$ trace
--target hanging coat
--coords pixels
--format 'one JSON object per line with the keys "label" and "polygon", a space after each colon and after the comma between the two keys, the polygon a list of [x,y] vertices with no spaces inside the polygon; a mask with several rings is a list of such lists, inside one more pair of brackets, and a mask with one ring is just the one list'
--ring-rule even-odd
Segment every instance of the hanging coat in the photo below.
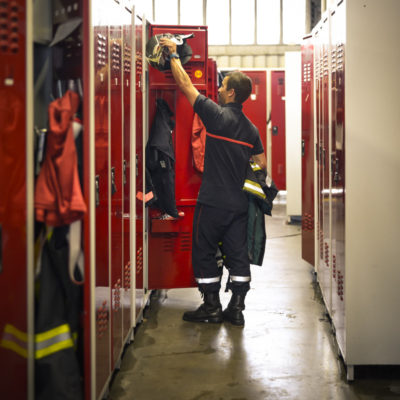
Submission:
{"label": "hanging coat", "polygon": [[168,105],[163,99],[156,99],[157,106],[155,117],[152,125],[148,142],[146,148],[146,168],[149,170],[157,200],[154,205],[164,212],[175,218],[179,217],[176,206],[175,193],[175,158],[172,140],[172,131],[176,123],[172,119],[173,114]]}
{"label": "hanging coat", "polygon": [[79,180],[77,156],[73,131],[73,118],[79,107],[79,95],[69,89],[64,96],[49,104],[49,128],[48,132],[45,158],[36,183],[35,192],[35,199],[36,219],[50,226],[60,226],[69,224],[82,218],[87,209],[83,197]]}
{"label": "hanging coat", "polygon": [[264,215],[271,215],[273,205],[273,201],[278,192],[274,182],[256,163],[250,161],[248,168],[245,183],[243,189],[248,194],[248,226],[247,233],[248,251],[250,263],[261,266],[263,262],[264,253],[265,253],[266,236]]}
{"label": "hanging coat", "polygon": [[37,285],[35,311],[35,400],[51,400],[55,399],[76,400],[83,399],[82,380],[82,372],[78,349],[82,339],[80,324],[82,305],[82,286],[75,285],[70,279],[68,269],[68,259],[69,247],[67,237],[69,226],[55,228],[50,239],[46,239],[41,256],[41,267]]}
{"label": "hanging coat", "polygon": [[206,134],[207,132],[205,127],[198,114],[195,112],[194,116],[192,128],[192,138],[191,140],[193,156],[193,161],[195,169],[202,173],[204,170],[204,162],[206,139]]}

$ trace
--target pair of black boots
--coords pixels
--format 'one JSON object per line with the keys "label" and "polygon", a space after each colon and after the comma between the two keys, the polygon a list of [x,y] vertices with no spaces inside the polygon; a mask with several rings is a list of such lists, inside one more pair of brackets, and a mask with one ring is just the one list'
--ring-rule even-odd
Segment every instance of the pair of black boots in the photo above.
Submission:
{"label": "pair of black boots", "polygon": [[245,308],[244,300],[245,300],[246,293],[233,293],[227,308],[223,312],[219,296],[219,292],[204,292],[204,302],[197,310],[184,312],[183,320],[191,322],[201,322],[220,323],[224,321],[227,321],[237,326],[244,326],[244,317],[242,312]]}

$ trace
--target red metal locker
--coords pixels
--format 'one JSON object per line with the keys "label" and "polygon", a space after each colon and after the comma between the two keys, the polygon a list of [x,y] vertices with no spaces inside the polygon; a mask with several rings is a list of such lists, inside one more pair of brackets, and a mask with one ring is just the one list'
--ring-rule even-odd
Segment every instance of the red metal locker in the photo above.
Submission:
{"label": "red metal locker", "polygon": [[313,62],[313,39],[311,35],[303,38],[302,51],[302,258],[314,266],[315,262],[314,248],[315,250],[315,241],[314,236],[315,230],[314,226],[315,222],[314,213],[314,151],[315,147],[314,138],[314,106],[313,101],[314,97],[313,88],[313,73],[314,69]]}
{"label": "red metal locker", "polygon": [[271,114],[270,116],[272,129],[271,142],[271,176],[279,190],[286,190],[286,166],[285,121],[285,102],[284,98],[285,94],[285,71],[271,71]]}
{"label": "red metal locker", "polygon": [[327,307],[330,313],[331,305],[331,284],[330,259],[331,255],[330,238],[330,218],[329,214],[330,194],[330,178],[329,174],[330,162],[330,158],[329,154],[330,148],[329,107],[329,87],[330,83],[329,70],[329,18],[325,18],[317,28],[315,34],[316,41],[315,50],[315,72],[316,110],[317,114],[316,123],[317,134],[318,182],[318,227],[319,243],[318,278],[325,301]]}
{"label": "red metal locker", "polygon": [[131,272],[130,249],[130,198],[131,188],[130,184],[131,172],[135,173],[135,156],[131,157],[131,124],[135,122],[131,115],[131,72],[132,68],[131,64],[132,52],[132,13],[125,8],[122,8],[123,15],[122,20],[123,29],[122,54],[123,58],[122,63],[122,68],[123,76],[122,80],[123,92],[123,115],[122,119],[123,127],[123,225],[123,268],[121,301],[122,303],[123,316],[122,338],[124,343],[130,330],[134,323],[131,319]]}
{"label": "red metal locker", "polygon": [[[177,88],[170,71],[162,72],[150,67],[149,76],[150,87],[149,100],[149,117],[150,125],[154,118],[156,99],[163,98],[168,104],[174,114],[175,128],[172,134],[175,151],[175,194],[178,210],[185,213],[184,217],[171,221],[159,219],[160,213],[154,210],[150,210],[149,255],[149,288],[171,288],[195,286],[191,262],[191,246],[193,214],[198,192],[201,182],[201,174],[194,169],[191,145],[191,139],[194,111],[185,97]],[[208,69],[207,28],[202,26],[177,26],[153,25],[150,30],[149,37],[162,33],[181,34],[194,33],[194,37],[187,40],[193,51],[192,59],[184,67],[197,89],[206,95],[208,84]]]}
{"label": "red metal locker", "polygon": [[144,230],[143,193],[145,193],[143,177],[144,169],[143,170],[144,157],[143,134],[143,85],[144,79],[143,75],[144,71],[143,60],[143,36],[144,24],[140,18],[135,16],[135,59],[136,89],[135,87],[136,97],[135,133],[136,159],[136,186],[135,190],[136,200],[136,241],[135,245],[136,257],[134,270],[135,276],[135,294],[136,302],[135,315],[138,316],[143,305],[144,291],[144,272],[143,268],[144,264],[144,243],[143,238]]}
{"label": "red metal locker", "polygon": [[32,361],[32,354],[28,354],[28,340],[33,332],[28,332],[27,297],[27,197],[26,153],[27,93],[26,88],[27,82],[26,33],[27,18],[25,1],[3,2],[0,5],[1,22],[0,27],[0,150],[0,314],[0,383],[2,397],[24,399],[28,397],[28,356]]}
{"label": "red metal locker", "polygon": [[[111,371],[110,336],[110,315],[111,311],[109,269],[109,234],[110,230],[109,221],[110,206],[109,201],[109,171],[110,167],[109,152],[110,135],[109,128],[109,66],[108,62],[109,54],[109,36],[108,27],[106,23],[107,9],[99,0],[92,4],[96,9],[96,18],[93,22],[94,32],[95,87],[94,106],[95,146],[95,188],[96,192],[95,229],[94,235],[95,239],[95,255],[96,259],[95,270],[95,298],[96,328],[95,332],[96,344],[95,349],[96,364],[90,367],[95,368],[96,384],[96,398],[100,396]],[[86,356],[88,357],[90,341],[86,349]]]}
{"label": "red metal locker", "polygon": [[267,133],[267,70],[243,70],[241,71],[251,78],[253,86],[251,96],[243,104],[243,112],[253,123],[258,129],[264,149],[264,153],[266,154]]}
{"label": "red metal locker", "polygon": [[345,276],[345,122],[345,117],[344,113],[345,107],[345,30],[342,28],[346,25],[345,14],[345,5],[341,2],[332,14],[331,19],[331,53],[332,65],[331,78],[332,82],[331,87],[332,110],[331,115],[332,121],[331,126],[332,132],[331,175],[332,197],[332,274],[332,316],[336,331],[336,335],[340,348],[343,350],[346,344],[345,329],[345,307],[344,298]]}
{"label": "red metal locker", "polygon": [[[112,364],[111,368],[113,369],[122,349],[122,318],[121,297],[123,258],[122,248],[123,240],[122,208],[123,190],[123,142],[122,119],[122,26],[112,24],[109,28],[109,36],[110,100],[110,135],[111,158],[110,162],[111,172],[111,247],[110,251],[111,269],[111,297],[112,311],[111,315],[112,331]],[[113,9],[110,8],[111,15],[116,14],[121,12],[120,5],[114,2],[110,2]]]}

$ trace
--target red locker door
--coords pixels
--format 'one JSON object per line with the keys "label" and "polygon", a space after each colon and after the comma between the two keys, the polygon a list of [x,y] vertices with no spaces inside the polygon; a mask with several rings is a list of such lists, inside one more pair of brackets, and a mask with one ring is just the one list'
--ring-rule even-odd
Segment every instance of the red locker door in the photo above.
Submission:
{"label": "red locker door", "polygon": [[0,66],[0,304],[0,371],[1,398],[26,399],[28,394],[28,367],[27,282],[27,248],[26,157],[26,113],[27,107],[26,84],[26,9],[25,1],[4,2],[0,3],[0,13],[1,17],[0,34],[1,39],[0,52],[1,61]]}
{"label": "red locker door", "polygon": [[135,58],[136,62],[135,67],[136,81],[135,94],[136,92],[135,121],[135,133],[136,163],[136,185],[135,189],[136,199],[136,240],[135,244],[136,258],[135,266],[132,272],[135,274],[135,296],[136,302],[135,315],[138,316],[143,304],[144,293],[143,254],[144,243],[143,238],[144,230],[143,193],[145,193],[143,175],[144,171],[143,167],[144,159],[143,132],[143,85],[144,79],[143,75],[144,71],[143,60],[143,31],[145,28],[141,18],[135,16]]}
{"label": "red locker door", "polygon": [[279,190],[286,190],[286,168],[285,129],[285,102],[284,98],[285,94],[285,71],[271,71],[271,124],[272,128],[271,141],[271,176]]}
{"label": "red locker door", "polygon": [[[122,248],[123,240],[122,208],[123,190],[123,143],[122,120],[122,31],[121,25],[111,25],[109,29],[110,75],[110,116],[111,140],[110,144],[111,150],[111,158],[110,162],[111,172],[111,245],[110,253],[111,267],[111,293],[112,311],[111,315],[112,331],[112,369],[113,369],[122,349],[122,316],[121,299],[123,256]],[[121,9],[117,3],[112,3],[114,10],[109,11],[120,12]]]}
{"label": "red locker door", "polygon": [[264,154],[266,152],[267,111],[267,74],[266,70],[243,70],[241,71],[251,78],[253,86],[250,98],[243,103],[243,113],[249,118],[258,129],[264,149]]}
{"label": "red locker door", "polygon": [[312,35],[304,38],[302,49],[302,258],[314,265],[315,261],[314,248],[314,231],[314,145],[314,137],[313,88],[313,42]]}
{"label": "red locker door", "polygon": [[122,332],[123,342],[125,341],[130,329],[133,325],[133,321],[131,321],[131,289],[130,234],[130,210],[131,172],[135,173],[135,157],[131,158],[131,125],[134,121],[131,117],[131,69],[132,47],[132,14],[126,8],[122,8],[123,16],[122,20],[123,30],[122,52],[123,56],[123,77],[122,81],[123,91],[123,116],[122,120],[123,124],[123,190],[123,234],[124,238],[123,243],[123,262],[122,293],[123,325]]}
{"label": "red locker door", "polygon": [[99,397],[106,383],[111,370],[110,340],[110,314],[111,310],[110,299],[109,260],[109,173],[109,144],[110,140],[109,129],[109,89],[109,74],[108,61],[109,49],[108,28],[105,22],[107,9],[101,6],[99,0],[94,5],[96,9],[96,20],[93,21],[94,33],[95,84],[94,111],[95,135],[95,176],[96,198],[95,223],[95,257],[96,261],[95,268],[95,292],[96,324],[96,365],[91,367],[96,369],[96,398]]}

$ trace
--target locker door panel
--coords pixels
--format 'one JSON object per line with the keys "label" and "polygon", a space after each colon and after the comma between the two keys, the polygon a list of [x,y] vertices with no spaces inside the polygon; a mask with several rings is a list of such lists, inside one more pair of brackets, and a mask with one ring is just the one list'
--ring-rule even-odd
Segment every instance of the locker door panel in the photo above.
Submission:
{"label": "locker door panel", "polygon": [[95,227],[95,246],[96,258],[95,273],[96,279],[95,283],[96,335],[96,365],[92,367],[96,369],[96,398],[100,395],[105,385],[111,370],[110,365],[111,360],[110,349],[110,314],[111,310],[110,299],[109,260],[109,143],[109,92],[108,88],[109,82],[108,58],[109,52],[108,28],[105,22],[105,14],[107,9],[96,2],[93,9],[97,11],[93,16],[95,60],[95,95],[94,99],[95,147],[95,176],[96,194]]}
{"label": "locker door panel", "polygon": [[[123,175],[122,156],[123,152],[122,109],[122,30],[120,25],[115,25],[119,22],[112,20],[109,30],[110,71],[110,110],[111,158],[110,162],[111,172],[111,252],[110,256],[111,262],[111,286],[112,316],[111,320],[112,324],[112,369],[118,358],[122,348],[122,317],[121,298],[123,258],[122,248],[123,240],[122,208],[123,190]],[[120,6],[114,3],[113,7],[115,12],[120,11]]]}
{"label": "locker door panel", "polygon": [[15,1],[13,5],[9,2],[0,2],[0,11],[3,21],[1,28],[0,65],[0,304],[0,369],[2,373],[0,379],[2,398],[27,398],[28,391],[27,304],[27,264],[26,165],[26,112],[27,108],[26,85],[26,13],[25,1]]}
{"label": "locker door panel", "polygon": [[271,141],[271,176],[279,190],[286,190],[286,164],[285,160],[286,156],[285,141],[285,104],[284,100],[285,92],[285,71],[271,71],[271,124],[272,128]]}
{"label": "locker door panel", "polygon": [[329,313],[331,313],[331,243],[330,220],[330,144],[329,99],[330,94],[329,63],[329,18],[322,23],[321,34],[320,66],[321,86],[321,124],[320,128],[321,146],[320,160],[321,166],[321,181],[320,185],[321,207],[322,222],[321,226],[322,238],[321,244],[322,244],[321,272],[320,276],[322,293],[325,299],[326,305]]}
{"label": "locker door panel", "polygon": [[123,219],[124,223],[123,230],[123,262],[122,293],[123,323],[122,333],[123,341],[127,336],[129,331],[133,324],[131,320],[131,272],[130,249],[130,220],[131,216],[130,203],[130,189],[131,173],[135,171],[134,156],[131,160],[131,125],[133,122],[131,114],[131,67],[132,45],[132,28],[131,23],[132,17],[130,12],[123,8],[123,41],[122,48],[123,60],[122,64],[123,68],[123,77],[122,81],[123,91],[123,164]]}
{"label": "locker door panel", "polygon": [[313,127],[314,123],[313,102],[313,72],[314,68],[313,63],[313,51],[312,36],[304,39],[302,49],[302,258],[314,265],[315,261],[314,248],[314,220],[314,145],[314,131]]}
{"label": "locker door panel", "polygon": [[144,160],[143,131],[143,75],[144,71],[143,58],[143,25],[142,21],[139,17],[135,17],[135,54],[136,84],[135,90],[136,96],[136,117],[135,126],[136,168],[136,186],[135,190],[136,206],[136,239],[135,248],[136,250],[134,268],[131,274],[135,273],[135,297],[136,301],[135,308],[135,315],[138,316],[143,305],[144,293],[144,268],[143,250],[144,246],[143,235],[144,212],[143,193],[145,193],[143,176],[144,172],[143,166]]}
{"label": "locker door panel", "polygon": [[345,150],[344,141],[345,137],[344,114],[345,105],[344,103],[345,93],[344,89],[345,53],[345,32],[343,28],[345,25],[345,7],[341,4],[336,9],[331,18],[331,31],[332,41],[331,45],[332,63],[332,87],[331,91],[332,101],[332,169],[331,173],[332,189],[332,316],[336,331],[336,336],[342,352],[346,352],[345,319],[345,301],[344,297],[345,275],[345,176],[345,169],[344,157]]}

